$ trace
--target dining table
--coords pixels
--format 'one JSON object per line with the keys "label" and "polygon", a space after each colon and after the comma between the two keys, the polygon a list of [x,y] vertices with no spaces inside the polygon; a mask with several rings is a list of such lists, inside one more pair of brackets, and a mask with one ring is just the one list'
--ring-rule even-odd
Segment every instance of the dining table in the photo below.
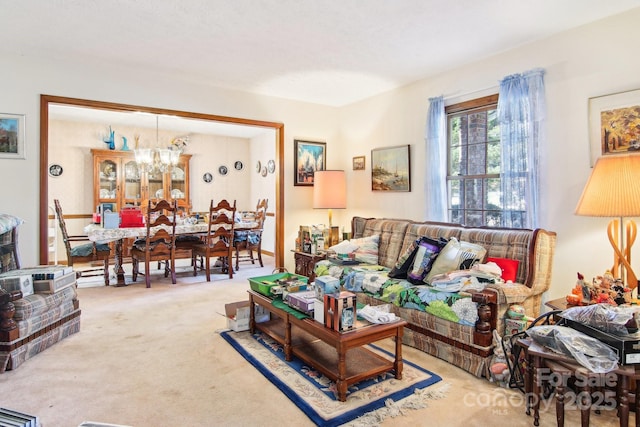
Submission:
{"label": "dining table", "polygon": [[[114,242],[115,249],[114,254],[114,271],[117,279],[115,285],[117,287],[128,286],[123,265],[123,245],[124,239],[134,238],[133,239],[145,238],[147,234],[147,226],[133,227],[105,228],[99,224],[92,223],[84,227],[84,232],[88,237],[90,241],[97,243],[109,243]],[[176,225],[175,230],[175,235],[194,235],[205,236],[208,232],[209,223],[205,222],[192,223],[185,221]],[[234,231],[239,231],[250,230],[258,225],[256,222],[246,221],[235,222]],[[151,228],[152,236],[161,227],[169,229],[170,227],[162,226]]]}

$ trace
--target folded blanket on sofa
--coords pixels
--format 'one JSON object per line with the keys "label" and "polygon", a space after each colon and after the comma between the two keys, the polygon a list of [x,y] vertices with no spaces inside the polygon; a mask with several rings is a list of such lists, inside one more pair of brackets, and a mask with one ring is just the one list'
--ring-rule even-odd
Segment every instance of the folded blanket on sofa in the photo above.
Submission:
{"label": "folded blanket on sofa", "polygon": [[389,278],[389,269],[381,266],[338,266],[326,260],[316,264],[315,272],[317,276],[327,274],[339,279],[344,289],[353,292],[363,292],[373,296],[382,302],[390,303],[400,307],[425,311],[441,318],[457,323],[473,326],[478,319],[477,310],[477,304],[473,302],[469,296],[463,293],[443,291],[429,285],[414,285],[406,280]]}

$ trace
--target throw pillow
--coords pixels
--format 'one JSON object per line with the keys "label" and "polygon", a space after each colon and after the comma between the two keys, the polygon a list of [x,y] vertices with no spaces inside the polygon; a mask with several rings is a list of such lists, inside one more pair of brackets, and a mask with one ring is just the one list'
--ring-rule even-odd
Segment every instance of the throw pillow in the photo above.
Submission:
{"label": "throw pillow", "polygon": [[378,251],[380,236],[378,235],[369,236],[357,239],[353,239],[349,242],[359,247],[355,251],[355,259],[361,262],[370,264],[374,264],[374,265],[378,263]]}
{"label": "throw pillow", "polygon": [[502,271],[501,278],[506,282],[510,281],[515,283],[519,266],[520,260],[501,258],[488,257],[486,262],[493,262],[499,266]]}
{"label": "throw pillow", "polygon": [[400,257],[392,269],[387,275],[391,278],[397,278],[406,279],[409,270],[413,264],[420,241],[420,238],[418,238],[410,245]]}
{"label": "throw pillow", "polygon": [[420,284],[424,279],[431,269],[435,260],[445,244],[435,240],[426,237],[422,237],[419,242],[412,266],[410,270],[407,274],[407,280],[412,283],[416,284]]}
{"label": "throw pillow", "polygon": [[357,250],[358,246],[354,244],[347,240],[343,240],[343,241],[337,244],[330,247],[329,249],[333,251],[337,254],[348,254],[353,252]]}
{"label": "throw pillow", "polygon": [[456,270],[463,270],[470,269],[475,263],[482,262],[486,254],[486,250],[483,246],[475,244],[469,242],[459,241],[456,238],[452,237],[443,249],[439,253],[431,269],[423,281],[429,285],[431,280],[435,275],[447,273]]}

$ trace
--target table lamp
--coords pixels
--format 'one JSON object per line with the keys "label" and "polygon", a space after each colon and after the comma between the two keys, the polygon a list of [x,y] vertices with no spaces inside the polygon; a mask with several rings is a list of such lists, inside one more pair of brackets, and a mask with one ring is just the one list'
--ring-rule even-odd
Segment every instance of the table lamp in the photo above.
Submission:
{"label": "table lamp", "polygon": [[575,211],[577,215],[604,217],[614,217],[607,227],[608,237],[614,251],[614,261],[611,272],[615,278],[621,278],[628,288],[635,289],[638,285],[638,280],[631,266],[631,248],[635,240],[637,232],[636,223],[631,219],[624,221],[624,217],[635,217],[640,216],[640,155],[607,155],[599,158],[595,165],[584,189]]}
{"label": "table lamp", "polygon": [[342,209],[346,208],[346,179],[344,170],[325,170],[314,172],[314,182],[313,209],[328,209],[329,221],[329,237],[328,246],[331,247],[339,242],[339,228],[332,225],[332,209]]}

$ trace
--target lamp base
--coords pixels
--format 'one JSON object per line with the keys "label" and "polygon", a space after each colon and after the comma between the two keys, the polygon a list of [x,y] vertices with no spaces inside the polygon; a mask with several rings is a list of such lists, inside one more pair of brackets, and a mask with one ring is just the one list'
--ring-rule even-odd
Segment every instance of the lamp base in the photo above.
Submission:
{"label": "lamp base", "polygon": [[634,289],[638,287],[638,280],[631,266],[631,248],[637,236],[637,227],[635,222],[630,219],[624,225],[623,218],[612,220],[608,226],[607,232],[610,243],[614,251],[614,263],[611,270],[614,277],[622,279],[623,283],[629,288]]}
{"label": "lamp base", "polygon": [[328,247],[330,247],[339,243],[339,227],[335,226],[330,226],[329,229],[328,243]]}

